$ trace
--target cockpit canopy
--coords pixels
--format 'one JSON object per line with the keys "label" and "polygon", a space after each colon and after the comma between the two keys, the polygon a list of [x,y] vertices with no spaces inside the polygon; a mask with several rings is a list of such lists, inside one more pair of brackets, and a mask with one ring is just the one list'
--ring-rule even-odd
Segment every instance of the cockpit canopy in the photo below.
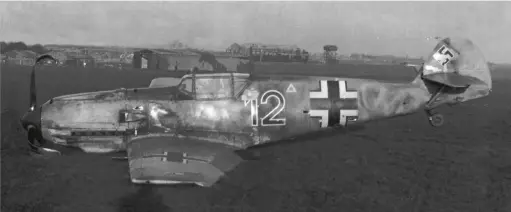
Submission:
{"label": "cockpit canopy", "polygon": [[179,91],[195,99],[200,100],[209,100],[224,99],[237,98],[249,84],[249,74],[243,73],[215,73],[211,74],[189,74],[182,77],[181,81],[178,86]]}

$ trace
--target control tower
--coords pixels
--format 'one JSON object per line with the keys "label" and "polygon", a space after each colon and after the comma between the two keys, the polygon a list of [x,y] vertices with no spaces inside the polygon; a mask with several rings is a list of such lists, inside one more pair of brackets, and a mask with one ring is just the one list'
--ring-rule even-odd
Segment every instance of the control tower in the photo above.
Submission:
{"label": "control tower", "polygon": [[325,64],[336,64],[338,63],[337,58],[337,51],[338,49],[336,45],[326,45],[323,47],[324,51],[323,60]]}

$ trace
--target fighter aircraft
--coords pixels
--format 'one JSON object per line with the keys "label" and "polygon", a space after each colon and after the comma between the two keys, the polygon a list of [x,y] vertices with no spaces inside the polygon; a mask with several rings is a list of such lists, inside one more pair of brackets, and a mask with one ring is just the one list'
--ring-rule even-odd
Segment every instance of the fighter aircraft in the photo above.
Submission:
{"label": "fighter aircraft", "polygon": [[[406,115],[425,110],[432,126],[440,126],[443,122],[442,115],[434,112],[435,108],[445,104],[455,104],[488,96],[492,87],[491,75],[486,62],[478,48],[467,39],[445,38],[438,43],[419,70],[416,78],[409,83],[390,83],[358,78],[298,77],[264,77],[246,73],[191,73],[184,76],[177,83],[161,78],[146,88],[133,88],[66,95],[53,98],[38,107],[36,103],[35,65],[31,74],[29,111],[21,118],[21,122],[28,135],[28,142],[35,153],[59,152],[49,146],[77,147],[88,153],[127,152],[131,182],[145,184],[174,184],[189,183],[204,186],[211,186],[243,160],[237,152],[258,145],[272,143],[329,128],[340,128],[373,120]],[[53,59],[49,56],[41,56],[38,61]]]}

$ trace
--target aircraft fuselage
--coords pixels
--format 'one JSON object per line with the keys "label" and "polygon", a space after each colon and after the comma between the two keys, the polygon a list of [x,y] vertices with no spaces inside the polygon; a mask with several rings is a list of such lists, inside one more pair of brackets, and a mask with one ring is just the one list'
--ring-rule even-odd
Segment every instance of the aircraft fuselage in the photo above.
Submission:
{"label": "aircraft fuselage", "polygon": [[[356,121],[358,116],[357,101],[358,96],[356,88],[368,80],[358,79],[288,79],[284,80],[280,79],[249,80],[248,78],[235,78],[230,75],[224,75],[224,85],[215,85],[208,89],[214,95],[188,93],[177,86],[170,87],[125,89],[68,95],[54,98],[41,106],[41,128],[44,139],[62,145],[79,147],[85,151],[98,153],[123,151],[130,140],[137,137],[162,136],[185,136],[207,141],[224,143],[237,148],[243,148],[284,139],[335,126],[345,126]],[[196,80],[209,79],[210,83],[219,78],[212,79],[207,76],[196,76]],[[232,88],[225,96],[217,89]],[[226,81],[235,85],[225,85]],[[188,79],[184,76],[182,84]]]}

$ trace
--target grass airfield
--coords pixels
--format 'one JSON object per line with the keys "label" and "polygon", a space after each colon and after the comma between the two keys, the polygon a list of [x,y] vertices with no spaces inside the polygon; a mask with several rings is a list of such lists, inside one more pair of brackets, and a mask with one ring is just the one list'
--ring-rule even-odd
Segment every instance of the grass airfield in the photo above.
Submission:
{"label": "grass airfield", "polygon": [[[190,186],[140,186],[129,183],[127,161],[115,161],[104,155],[90,155],[77,152],[69,156],[44,159],[26,156],[25,134],[14,124],[28,107],[28,93],[30,68],[6,66],[1,69],[2,141],[1,163],[2,211],[23,211],[126,212],[135,211],[152,212],[181,211],[187,212],[198,211],[292,211],[373,211],[384,212],[511,211],[511,112],[511,67],[497,66],[493,72],[494,87],[490,96],[452,108],[442,107],[439,111],[443,113],[446,119],[444,126],[437,128],[430,127],[424,113],[418,113],[410,116],[367,123],[363,129],[329,132],[317,137],[302,138],[294,141],[255,150],[261,154],[261,160],[243,162],[223,180],[210,189]],[[146,87],[154,77],[176,75],[171,72],[153,72],[105,70],[55,70],[47,68],[37,72],[38,104],[42,103],[54,96],[72,93],[129,87]],[[369,71],[359,70],[345,74],[354,76],[404,80],[413,78],[414,72],[396,71]],[[341,75],[338,71],[327,75]]]}

